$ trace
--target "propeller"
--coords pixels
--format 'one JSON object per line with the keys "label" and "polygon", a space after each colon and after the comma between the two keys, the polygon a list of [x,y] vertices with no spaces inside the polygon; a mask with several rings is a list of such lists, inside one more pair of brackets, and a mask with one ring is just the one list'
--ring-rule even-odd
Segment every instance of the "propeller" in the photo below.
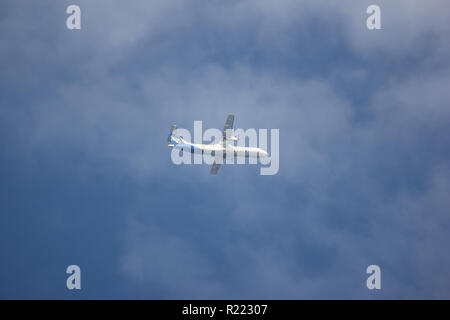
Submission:
{"label": "propeller", "polygon": [[239,135],[235,136],[231,136],[230,139],[230,140],[234,141],[238,141],[239,139]]}

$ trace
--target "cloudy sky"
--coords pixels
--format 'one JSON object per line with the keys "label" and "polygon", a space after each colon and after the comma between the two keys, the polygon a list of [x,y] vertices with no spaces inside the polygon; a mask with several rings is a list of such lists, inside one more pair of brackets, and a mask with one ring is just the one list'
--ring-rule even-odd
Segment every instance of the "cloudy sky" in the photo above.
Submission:
{"label": "cloudy sky", "polygon": [[[179,298],[268,299],[342,298],[346,299],[409,298],[450,298],[450,162],[450,41],[450,4],[445,0],[346,1],[252,0],[135,1],[91,0],[2,0],[0,10],[0,298],[112,298],[167,299]],[[217,176],[211,176],[206,165],[174,166],[167,145],[167,130],[173,124],[192,130],[194,120],[204,120],[203,128],[221,128],[228,113],[235,113],[237,128],[278,128],[280,132],[280,170],[276,176],[260,176],[258,166],[223,166]],[[72,264],[81,266],[82,290],[69,291],[66,287],[66,267]],[[366,267],[373,264],[381,266],[382,290],[366,289]],[[380,5],[382,30],[366,29],[366,9],[371,3]],[[81,7],[81,30],[66,29],[66,8],[73,3]]]}

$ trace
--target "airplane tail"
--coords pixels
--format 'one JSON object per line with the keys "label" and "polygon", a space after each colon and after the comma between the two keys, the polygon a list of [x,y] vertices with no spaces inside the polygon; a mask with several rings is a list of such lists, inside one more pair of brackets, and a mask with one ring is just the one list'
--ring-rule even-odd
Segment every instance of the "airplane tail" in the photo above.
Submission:
{"label": "airplane tail", "polygon": [[168,142],[171,142],[171,138],[173,134],[174,130],[175,132],[176,126],[177,125],[172,125],[169,131],[168,136]]}
{"label": "airplane tail", "polygon": [[173,147],[174,146],[174,142],[172,136],[173,138],[173,134],[176,129],[176,125],[172,125],[168,133],[168,137],[169,147]]}

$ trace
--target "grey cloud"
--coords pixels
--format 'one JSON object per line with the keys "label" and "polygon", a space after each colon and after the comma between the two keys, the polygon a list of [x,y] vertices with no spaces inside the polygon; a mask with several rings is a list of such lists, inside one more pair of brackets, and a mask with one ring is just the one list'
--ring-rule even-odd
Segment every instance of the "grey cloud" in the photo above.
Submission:
{"label": "grey cloud", "polygon": [[[31,162],[40,156],[65,159],[67,149],[86,153],[85,162],[78,165],[80,177],[101,171],[142,186],[141,202],[130,204],[123,240],[121,273],[138,288],[156,287],[160,297],[287,298],[329,297],[334,298],[374,297],[364,287],[366,265],[380,262],[387,288],[382,297],[448,297],[448,255],[439,245],[448,241],[446,233],[449,179],[445,146],[448,123],[448,31],[446,2],[380,2],[384,29],[378,33],[370,33],[364,28],[366,3],[315,1],[257,1],[201,2],[136,1],[130,4],[120,1],[79,1],[83,14],[83,29],[79,34],[64,31],[64,15],[48,1],[41,6],[26,7],[25,18],[36,8],[50,16],[48,22],[37,18],[36,38],[30,37],[33,29],[20,14],[24,6],[18,3],[1,24],[11,32],[3,34],[0,55],[6,67],[0,82],[6,93],[20,96],[26,111],[2,103],[1,121],[18,134],[17,145],[12,151]],[[171,165],[165,134],[172,123],[192,129],[193,120],[205,120],[205,127],[221,127],[228,112],[235,112],[238,127],[281,128],[281,162],[279,175],[266,179],[250,168],[224,168],[220,181],[210,179],[207,168],[179,168]],[[300,49],[321,55],[319,43],[342,41],[328,57],[329,73],[318,72],[316,65],[297,68],[291,65],[293,56],[305,54]],[[157,208],[177,220],[182,213],[162,200],[165,191],[187,208],[195,230],[205,232],[197,237],[161,218],[149,208]],[[367,85],[364,104],[352,99],[360,82]],[[268,62],[259,64],[249,57],[258,50],[270,53]],[[350,64],[331,63],[338,53],[349,56]],[[281,72],[269,63],[284,65],[292,72]],[[421,58],[427,37],[432,50]],[[159,185],[153,197],[148,194],[151,183]],[[317,23],[326,31],[314,33]],[[365,110],[365,119],[357,118],[361,109]],[[404,58],[418,64],[402,65]],[[326,39],[306,37],[310,33]],[[370,86],[372,76],[376,85]]]}

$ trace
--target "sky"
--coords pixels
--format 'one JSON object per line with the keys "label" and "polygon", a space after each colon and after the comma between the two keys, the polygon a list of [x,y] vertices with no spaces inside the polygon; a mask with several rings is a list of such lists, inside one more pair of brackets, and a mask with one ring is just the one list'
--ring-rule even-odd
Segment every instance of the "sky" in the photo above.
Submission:
{"label": "sky", "polygon": [[[447,0],[344,1],[318,0],[230,0],[155,1],[81,0],[3,0],[0,7],[0,299],[450,299],[450,211],[450,41],[450,5]],[[280,167],[277,175],[261,176],[257,165],[222,166],[217,176],[211,176],[207,165],[173,165],[167,145],[167,132],[172,124],[192,130],[194,121],[203,120],[203,128],[222,128],[229,113],[235,114],[235,128],[274,128],[280,130]],[[66,29],[66,8],[73,3],[81,7],[81,30]],[[381,7],[381,30],[366,29],[366,8],[373,3]],[[81,290],[66,289],[66,267],[73,264],[81,266]],[[366,267],[377,264],[381,270],[381,290],[366,289]]]}

